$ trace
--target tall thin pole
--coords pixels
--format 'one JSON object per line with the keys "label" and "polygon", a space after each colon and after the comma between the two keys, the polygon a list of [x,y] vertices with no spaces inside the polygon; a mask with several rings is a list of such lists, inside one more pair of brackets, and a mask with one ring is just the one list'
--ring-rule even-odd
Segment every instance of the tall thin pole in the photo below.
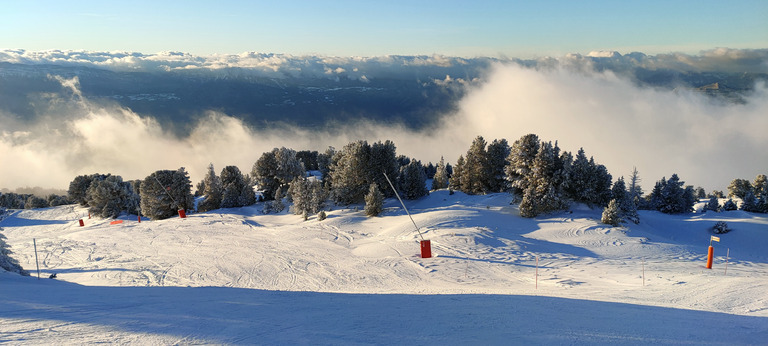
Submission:
{"label": "tall thin pole", "polygon": [[538,274],[539,258],[537,254],[536,257],[536,262],[535,279],[535,287],[537,290],[538,286]]}
{"label": "tall thin pole", "polygon": [[727,251],[725,267],[725,270],[724,275],[727,275],[727,270],[729,254],[729,249],[728,247]]}
{"label": "tall thin pole", "polygon": [[383,173],[386,179],[393,190],[394,193],[397,198],[400,202],[402,206],[411,220],[415,227],[422,240],[424,240],[423,236],[420,231],[419,228],[412,217],[408,210],[403,202],[394,186],[391,181],[386,174],[387,173]]}
{"label": "tall thin pole", "polygon": [[36,240],[37,239],[33,238],[33,243],[35,254],[36,264],[37,270],[37,274],[39,280],[40,278],[40,273],[39,268],[38,257],[36,247]]}
{"label": "tall thin pole", "polygon": [[644,261],[644,257],[642,260],[642,272],[643,286],[645,286],[645,278]]}

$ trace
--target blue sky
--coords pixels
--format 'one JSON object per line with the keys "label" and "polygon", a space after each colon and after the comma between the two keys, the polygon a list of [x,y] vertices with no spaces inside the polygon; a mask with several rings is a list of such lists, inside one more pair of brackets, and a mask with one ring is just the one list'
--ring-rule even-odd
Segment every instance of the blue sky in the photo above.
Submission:
{"label": "blue sky", "polygon": [[462,56],[503,56],[527,58],[548,55],[557,56],[569,53],[587,53],[593,50],[641,51],[650,54],[668,52],[696,53],[703,49],[719,47],[740,48],[768,48],[768,1],[476,1],[307,1],[142,1],[8,1],[0,3],[0,49],[130,51],[153,53],[164,51],[181,51],[199,55],[239,53],[249,51],[273,53],[355,56],[440,54]]}

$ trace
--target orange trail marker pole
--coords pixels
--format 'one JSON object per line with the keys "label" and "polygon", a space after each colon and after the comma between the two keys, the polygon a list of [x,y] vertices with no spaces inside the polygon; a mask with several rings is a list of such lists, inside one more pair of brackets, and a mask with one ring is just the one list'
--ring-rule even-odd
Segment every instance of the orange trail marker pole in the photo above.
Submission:
{"label": "orange trail marker pole", "polygon": [[708,249],[708,254],[706,267],[707,269],[711,269],[712,268],[713,258],[713,247],[710,245]]}

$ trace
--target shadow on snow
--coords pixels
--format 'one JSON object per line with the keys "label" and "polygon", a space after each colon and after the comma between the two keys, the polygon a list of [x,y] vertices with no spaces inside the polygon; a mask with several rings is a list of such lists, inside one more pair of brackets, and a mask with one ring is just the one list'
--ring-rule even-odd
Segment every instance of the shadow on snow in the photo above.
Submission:
{"label": "shadow on snow", "polygon": [[[58,281],[24,278],[5,273],[1,275],[0,318],[26,321],[61,321],[78,325],[96,325],[128,332],[157,334],[179,339],[218,343],[385,344],[470,344],[584,343],[666,344],[697,343],[708,344],[761,343],[768,339],[768,318],[629,304],[535,296],[467,294],[463,295],[363,294],[276,291],[215,287],[92,287]],[[35,333],[57,334],[57,330],[29,328],[11,334],[0,328],[0,342],[36,339]],[[739,333],[728,332],[720,328],[725,326]]]}

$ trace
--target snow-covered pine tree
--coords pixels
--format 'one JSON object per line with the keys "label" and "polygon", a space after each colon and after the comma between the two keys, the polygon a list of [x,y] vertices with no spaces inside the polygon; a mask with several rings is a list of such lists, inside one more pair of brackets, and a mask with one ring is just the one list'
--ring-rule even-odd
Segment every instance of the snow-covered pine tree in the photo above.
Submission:
{"label": "snow-covered pine tree", "polygon": [[414,200],[422,197],[428,194],[426,187],[426,175],[420,161],[412,160],[409,164],[401,168],[400,181],[400,188],[405,199]]}
{"label": "snow-covered pine tree", "polygon": [[746,196],[747,192],[753,190],[753,186],[748,180],[744,179],[735,179],[727,186],[729,193],[729,197],[737,197],[742,199]]}
{"label": "snow-covered pine tree", "polygon": [[748,191],[743,199],[741,204],[740,209],[747,212],[758,212],[758,201],[753,192],[754,191]]}
{"label": "snow-covered pine tree", "polygon": [[722,210],[725,211],[729,211],[736,210],[738,209],[736,203],[731,199],[733,198],[730,198],[723,203]]}
{"label": "snow-covered pine tree", "polygon": [[720,211],[720,208],[718,198],[714,196],[711,196],[709,200],[705,207],[705,210],[708,210],[718,212]]}
{"label": "snow-covered pine tree", "polygon": [[482,136],[477,136],[473,141],[469,149],[466,154],[463,172],[461,191],[470,194],[483,194],[487,192],[487,187],[489,179],[488,174],[488,158],[486,148],[486,142]]}
{"label": "snow-covered pine tree", "polygon": [[389,186],[383,173],[392,178],[398,175],[400,168],[397,160],[396,147],[394,143],[390,139],[383,142],[376,142],[371,145],[367,172],[368,176],[367,180],[376,183],[379,189],[383,193],[385,197],[393,197],[394,193]]}
{"label": "snow-covered pine tree", "polygon": [[221,208],[228,208],[241,207],[245,205],[245,198],[242,197],[243,193],[249,189],[249,185],[246,183],[245,178],[238,167],[230,165],[225,167],[222,171],[220,176],[222,188],[221,204],[220,205]]}
{"label": "snow-covered pine tree", "polygon": [[753,183],[754,194],[757,197],[756,212],[764,213],[768,213],[768,176],[761,174],[757,175]]}
{"label": "snow-covered pine tree", "polygon": [[546,213],[567,208],[568,204],[565,199],[555,178],[555,175],[558,171],[559,156],[551,142],[541,142],[540,147],[534,160],[529,179],[529,185],[533,188],[531,197],[537,199],[537,213]]}
{"label": "snow-covered pine tree", "polygon": [[264,198],[267,200],[272,200],[276,198],[275,193],[281,184],[277,177],[278,166],[275,154],[275,150],[269,152],[265,152],[261,155],[252,168],[251,175],[256,183],[263,192]]}
{"label": "snow-covered pine tree", "polygon": [[384,196],[379,190],[376,184],[372,183],[369,187],[368,192],[365,197],[365,204],[364,211],[367,216],[377,216],[383,211],[383,206]]}
{"label": "snow-covered pine tree", "polygon": [[[28,272],[22,268],[18,261],[10,256],[14,253],[10,250],[10,246],[6,242],[6,237],[0,232],[0,269],[1,268],[7,271],[17,273],[24,276],[29,276]],[[3,229],[0,227],[0,231]]]}
{"label": "snow-covered pine tree", "polygon": [[592,186],[591,189],[593,192],[593,198],[589,200],[589,204],[605,207],[609,203],[611,196],[612,177],[608,172],[607,168],[603,165],[595,163],[593,158],[590,158],[590,165],[592,172],[590,181]]}
{"label": "snow-covered pine tree", "polygon": [[191,189],[192,185],[186,170],[182,167],[176,171],[168,170],[160,170],[153,173],[145,178],[140,185],[141,207],[142,215],[146,216],[153,220],[158,220],[167,218],[177,215],[179,209],[191,209],[194,207]]}
{"label": "snow-covered pine tree", "polygon": [[90,214],[106,218],[113,218],[119,216],[120,213],[129,209],[134,193],[130,183],[124,182],[120,176],[109,175],[102,180],[94,180],[90,185],[87,191],[87,197]]}
{"label": "snow-covered pine tree", "polygon": [[640,209],[641,207],[643,192],[642,188],[640,185],[641,180],[637,171],[636,167],[633,167],[633,170],[630,176],[628,190],[629,196],[631,200],[634,204],[636,209]]}
{"label": "snow-covered pine tree", "polygon": [[254,189],[253,179],[247,173],[243,177],[244,184],[241,191],[239,198],[239,203],[243,206],[247,206],[252,205],[256,203],[256,195]]}
{"label": "snow-covered pine tree", "polygon": [[566,190],[567,196],[576,202],[589,204],[595,194],[591,182],[591,175],[593,172],[588,158],[587,158],[583,148],[580,148],[576,156],[573,161],[571,172],[572,175],[571,182]]}
{"label": "snow-covered pine tree", "polygon": [[48,207],[48,201],[44,198],[37,196],[33,195],[29,195],[25,200],[24,209],[35,209]]}
{"label": "snow-covered pine tree", "polygon": [[348,204],[359,202],[363,200],[370,184],[370,176],[368,166],[370,160],[371,148],[366,141],[360,140],[348,144],[338,153],[332,164],[330,174],[332,182],[332,189],[331,193],[332,197],[337,203]]}
{"label": "snow-covered pine tree", "polygon": [[510,147],[506,139],[495,139],[492,143],[488,145],[486,165],[487,187],[487,192],[503,192],[508,190],[509,188],[505,169],[508,163],[507,159],[511,151]]}
{"label": "snow-covered pine tree", "polygon": [[539,205],[538,200],[535,195],[535,187],[529,184],[525,190],[521,201],[519,205],[519,209],[521,217],[531,218],[535,217],[540,214]]}
{"label": "snow-covered pine tree", "polygon": [[604,208],[602,215],[601,221],[602,223],[611,225],[615,227],[619,227],[622,221],[623,221],[621,215],[622,213],[619,206],[620,203],[615,199],[612,199],[608,204],[608,206]]}
{"label": "snow-covered pine tree", "polygon": [[296,156],[296,151],[292,149],[281,147],[281,148],[273,150],[277,164],[277,173],[276,178],[281,185],[287,185],[297,177],[303,177],[306,175],[306,171],[301,161]]}
{"label": "snow-covered pine tree", "polygon": [[464,155],[460,155],[454,168],[453,173],[449,179],[449,189],[454,190],[461,190],[464,178],[464,172],[465,160],[463,156]]}
{"label": "snow-covered pine tree", "polygon": [[528,186],[528,178],[532,169],[533,163],[539,148],[540,144],[538,136],[534,134],[529,134],[522,137],[513,143],[507,160],[508,164],[505,169],[505,173],[510,184],[515,190],[515,194],[523,195]]}
{"label": "snow-covered pine tree", "polygon": [[204,212],[220,208],[222,199],[223,189],[221,179],[216,175],[213,164],[211,162],[208,167],[206,175],[203,181],[204,190],[201,192],[204,198],[198,205],[198,211]]}
{"label": "snow-covered pine tree", "polygon": [[448,187],[448,174],[445,163],[444,159],[441,155],[441,158],[436,167],[436,171],[432,183],[432,190],[436,190],[443,189]]}
{"label": "snow-covered pine tree", "polygon": [[68,199],[75,203],[77,203],[84,207],[88,207],[87,191],[92,182],[96,180],[102,180],[108,176],[96,173],[91,175],[83,175],[75,177],[73,181],[70,183],[68,191]]}
{"label": "snow-covered pine tree", "polygon": [[318,170],[321,172],[323,185],[328,189],[330,189],[332,185],[330,171],[336,151],[334,147],[328,147],[324,153],[319,153],[317,158],[318,164]]}

